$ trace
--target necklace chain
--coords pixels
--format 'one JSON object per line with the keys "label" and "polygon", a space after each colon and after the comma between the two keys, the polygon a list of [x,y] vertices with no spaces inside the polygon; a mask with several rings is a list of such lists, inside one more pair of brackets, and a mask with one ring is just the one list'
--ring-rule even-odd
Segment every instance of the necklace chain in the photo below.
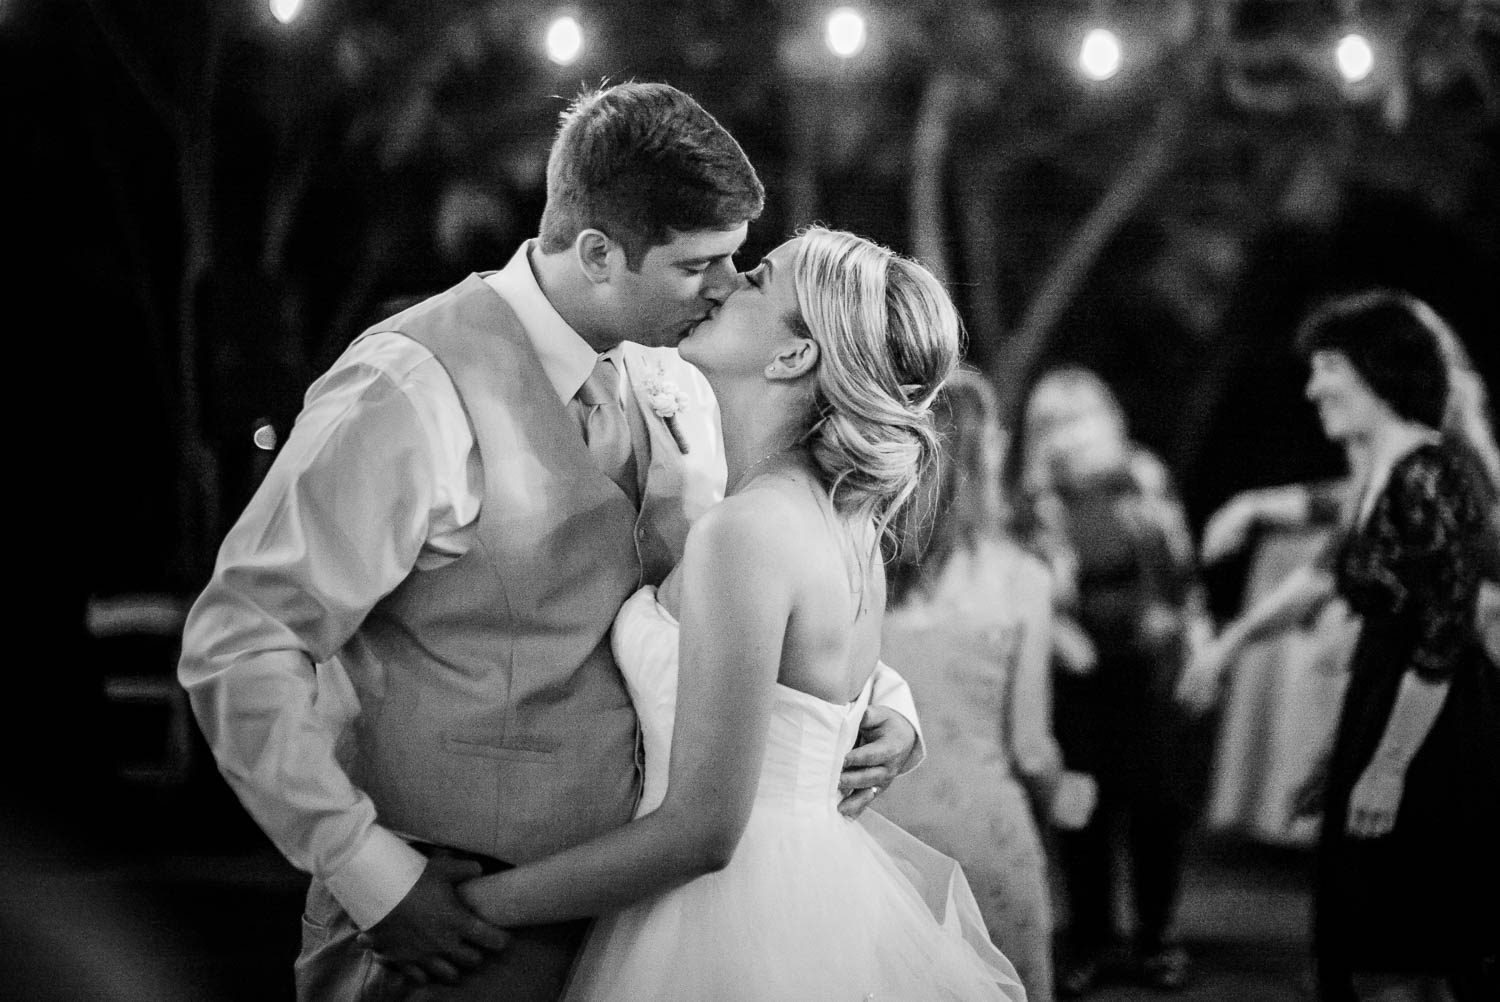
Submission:
{"label": "necklace chain", "polygon": [[782,454],[799,448],[798,443],[781,447],[760,457],[745,468],[728,489],[726,495],[733,495],[749,480],[752,473],[764,463]]}

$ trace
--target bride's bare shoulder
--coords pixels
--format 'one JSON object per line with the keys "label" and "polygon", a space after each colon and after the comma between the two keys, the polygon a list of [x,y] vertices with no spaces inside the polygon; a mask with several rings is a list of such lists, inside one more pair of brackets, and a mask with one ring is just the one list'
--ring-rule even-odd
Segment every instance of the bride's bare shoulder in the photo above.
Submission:
{"label": "bride's bare shoulder", "polygon": [[826,528],[816,508],[794,490],[757,485],[742,493],[731,496],[710,508],[689,530],[683,558],[714,556],[752,559],[758,564],[766,560],[804,553],[818,532]]}

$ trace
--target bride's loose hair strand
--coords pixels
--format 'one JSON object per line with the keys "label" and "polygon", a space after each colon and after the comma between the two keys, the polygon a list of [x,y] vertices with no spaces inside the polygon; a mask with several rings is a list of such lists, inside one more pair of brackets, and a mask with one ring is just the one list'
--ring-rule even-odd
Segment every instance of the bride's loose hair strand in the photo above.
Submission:
{"label": "bride's loose hair strand", "polygon": [[942,284],[920,264],[872,242],[847,233],[816,227],[805,230],[794,268],[801,329],[821,347],[816,390],[817,419],[803,439],[825,480],[836,511],[865,515],[898,551],[907,536],[899,516],[935,461],[940,446],[930,404],[957,364],[961,349],[962,325]]}

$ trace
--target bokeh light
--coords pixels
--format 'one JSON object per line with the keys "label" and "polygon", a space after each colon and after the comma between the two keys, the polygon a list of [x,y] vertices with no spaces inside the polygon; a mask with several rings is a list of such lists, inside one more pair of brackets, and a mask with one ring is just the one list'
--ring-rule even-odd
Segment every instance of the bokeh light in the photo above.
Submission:
{"label": "bokeh light", "polygon": [[252,435],[252,441],[256,448],[265,451],[274,451],[278,444],[278,436],[274,427],[269,421],[263,419],[255,425]]}
{"label": "bokeh light", "polygon": [[1101,28],[1097,28],[1088,32],[1081,47],[1079,55],[1079,65],[1084,75],[1093,80],[1105,80],[1116,74],[1120,68],[1122,60],[1122,52],[1119,40],[1112,32]]}
{"label": "bokeh light", "polygon": [[559,65],[569,65],[578,59],[583,49],[583,32],[577,20],[570,16],[562,16],[554,20],[548,29],[545,42],[548,59]]}
{"label": "bokeh light", "polygon": [[1335,51],[1336,60],[1339,71],[1347,82],[1356,83],[1368,77],[1374,66],[1374,52],[1368,40],[1358,33],[1350,33],[1340,40]]}
{"label": "bokeh light", "polygon": [[855,9],[848,7],[840,7],[831,12],[827,20],[825,38],[828,48],[836,55],[842,58],[850,58],[863,50],[866,40],[866,25],[864,17]]}
{"label": "bokeh light", "polygon": [[270,0],[269,5],[273,16],[283,24],[287,24],[294,20],[301,12],[303,7],[303,0]]}

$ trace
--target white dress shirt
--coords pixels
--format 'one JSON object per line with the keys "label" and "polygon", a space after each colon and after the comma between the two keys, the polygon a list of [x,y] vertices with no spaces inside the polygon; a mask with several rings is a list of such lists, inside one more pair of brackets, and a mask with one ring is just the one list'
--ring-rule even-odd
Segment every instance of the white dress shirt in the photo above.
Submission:
{"label": "white dress shirt", "polygon": [[[322,879],[358,925],[365,929],[382,919],[415,884],[427,860],[376,821],[375,805],[349,779],[334,750],[353,697],[333,659],[376,603],[414,570],[439,567],[469,550],[483,495],[483,469],[466,413],[446,371],[425,347],[402,335],[384,331],[356,341],[309,390],[296,423],[257,493],[222,545],[214,573],[186,623],[180,673],[223,772],[246,807],[292,863]],[[592,372],[598,356],[547,302],[528,263],[529,242],[498,272],[485,279],[516,313],[561,401],[569,401]]]}

